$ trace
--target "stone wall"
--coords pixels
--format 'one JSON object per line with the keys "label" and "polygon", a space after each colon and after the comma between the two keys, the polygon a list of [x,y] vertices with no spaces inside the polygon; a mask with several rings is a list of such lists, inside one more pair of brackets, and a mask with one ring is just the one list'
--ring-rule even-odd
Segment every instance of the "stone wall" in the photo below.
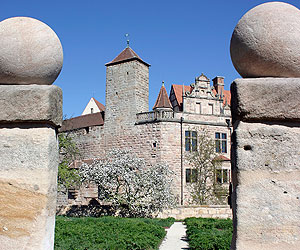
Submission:
{"label": "stone wall", "polygon": [[232,218],[232,211],[229,206],[220,206],[214,205],[216,206],[180,206],[176,208],[172,209],[166,210],[158,214],[158,218],[165,218],[172,217],[176,219],[177,220],[183,220],[186,218],[192,217],[201,218],[218,218],[223,219]]}
{"label": "stone wall", "polygon": [[[76,143],[80,150],[80,156],[83,159],[90,159],[103,157],[105,153],[114,148],[129,149],[134,154],[141,158],[145,159],[150,164],[154,164],[160,162],[166,163],[174,174],[173,190],[178,199],[178,204],[181,204],[181,197],[183,205],[188,205],[190,201],[190,184],[185,182],[186,169],[191,167],[186,159],[190,153],[185,151],[185,131],[192,130],[196,130],[200,132],[205,129],[208,135],[213,139],[215,136],[215,132],[227,133],[227,153],[221,154],[229,158],[230,151],[230,141],[229,130],[224,120],[227,117],[219,116],[220,124],[212,120],[209,125],[185,122],[182,123],[182,139],[181,136],[181,125],[180,120],[152,122],[137,124],[131,129],[119,131],[118,135],[114,137],[106,137],[103,132],[103,126],[90,127],[88,134],[84,128],[72,132]],[[222,166],[224,168],[230,170],[229,162],[224,162]],[[66,194],[59,194],[59,200],[64,202]],[[188,119],[195,119],[189,114],[183,114]],[[181,150],[182,148],[183,160],[181,165]],[[223,185],[227,191],[229,183]],[[204,116],[205,120],[209,120],[210,116]],[[180,196],[183,190],[183,197]],[[181,176],[181,166],[183,171]],[[182,183],[184,188],[181,189]]]}
{"label": "stone wall", "polygon": [[76,145],[76,146],[79,150],[79,153],[78,158],[81,159],[95,159],[103,157],[105,153],[103,143],[104,145],[104,131],[103,126],[92,126],[90,127],[82,128],[75,130],[67,132],[65,133],[69,134]]}

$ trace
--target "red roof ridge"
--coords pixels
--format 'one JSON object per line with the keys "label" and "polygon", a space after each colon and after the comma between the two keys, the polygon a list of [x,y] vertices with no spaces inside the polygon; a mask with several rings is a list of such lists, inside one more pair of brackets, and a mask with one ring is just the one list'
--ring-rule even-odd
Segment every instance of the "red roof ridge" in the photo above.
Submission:
{"label": "red roof ridge", "polygon": [[164,85],[163,84],[158,95],[157,99],[153,108],[153,110],[159,108],[168,108],[172,109],[172,105],[169,99],[166,89]]}
{"label": "red roof ridge", "polygon": [[104,65],[108,66],[121,63],[122,62],[130,61],[133,60],[137,60],[141,62],[147,66],[149,67],[150,65],[141,59],[130,47],[126,47],[119,55],[110,62]]}
{"label": "red roof ridge", "polygon": [[100,111],[100,112],[105,111],[105,106],[94,98],[93,96],[92,98],[95,102]]}

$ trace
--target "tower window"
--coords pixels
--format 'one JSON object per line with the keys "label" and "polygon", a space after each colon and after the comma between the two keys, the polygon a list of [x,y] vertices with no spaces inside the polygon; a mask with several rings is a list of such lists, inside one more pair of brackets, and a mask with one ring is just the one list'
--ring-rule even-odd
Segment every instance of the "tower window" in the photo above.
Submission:
{"label": "tower window", "polygon": [[92,109],[94,108],[91,108],[91,112],[92,114],[94,110]]}

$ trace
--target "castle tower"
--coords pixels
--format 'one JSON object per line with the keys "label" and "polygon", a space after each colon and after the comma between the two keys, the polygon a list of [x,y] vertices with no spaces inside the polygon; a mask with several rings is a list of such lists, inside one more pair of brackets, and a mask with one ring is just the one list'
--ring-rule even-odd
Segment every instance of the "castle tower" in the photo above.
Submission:
{"label": "castle tower", "polygon": [[118,134],[132,128],[136,120],[136,114],[140,112],[147,112],[149,109],[148,99],[149,95],[149,64],[145,62],[128,46],[113,60],[106,64],[106,99],[105,128],[106,134],[110,133]]}

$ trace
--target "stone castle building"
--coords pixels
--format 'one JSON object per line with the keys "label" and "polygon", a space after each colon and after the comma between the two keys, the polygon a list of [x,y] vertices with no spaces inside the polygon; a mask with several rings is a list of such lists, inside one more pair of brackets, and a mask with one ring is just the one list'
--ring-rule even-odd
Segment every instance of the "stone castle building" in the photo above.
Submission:
{"label": "stone castle building", "polygon": [[[151,164],[158,162],[166,162],[174,174],[174,191],[181,205],[188,205],[189,195],[189,187],[192,180],[192,170],[186,159],[187,154],[195,150],[197,143],[197,132],[203,129],[216,141],[216,150],[223,162],[221,167],[216,172],[216,177],[215,181],[228,187],[230,180],[230,126],[231,120],[230,105],[230,91],[224,89],[224,77],[214,77],[212,87],[210,81],[203,73],[189,86],[172,84],[169,97],[163,84],[152,111],[149,111],[149,69],[150,65],[143,60],[128,46],[113,60],[106,64],[106,107],[92,97],[81,116],[75,117],[64,122],[61,132],[72,133],[81,155],[82,160],[87,161],[103,157],[106,152],[113,148],[121,148],[128,149]],[[82,190],[77,196],[69,192],[69,198],[74,198],[73,204],[86,204],[90,199],[97,198],[97,188],[90,188]],[[58,204],[68,203],[66,198],[59,196]]]}

